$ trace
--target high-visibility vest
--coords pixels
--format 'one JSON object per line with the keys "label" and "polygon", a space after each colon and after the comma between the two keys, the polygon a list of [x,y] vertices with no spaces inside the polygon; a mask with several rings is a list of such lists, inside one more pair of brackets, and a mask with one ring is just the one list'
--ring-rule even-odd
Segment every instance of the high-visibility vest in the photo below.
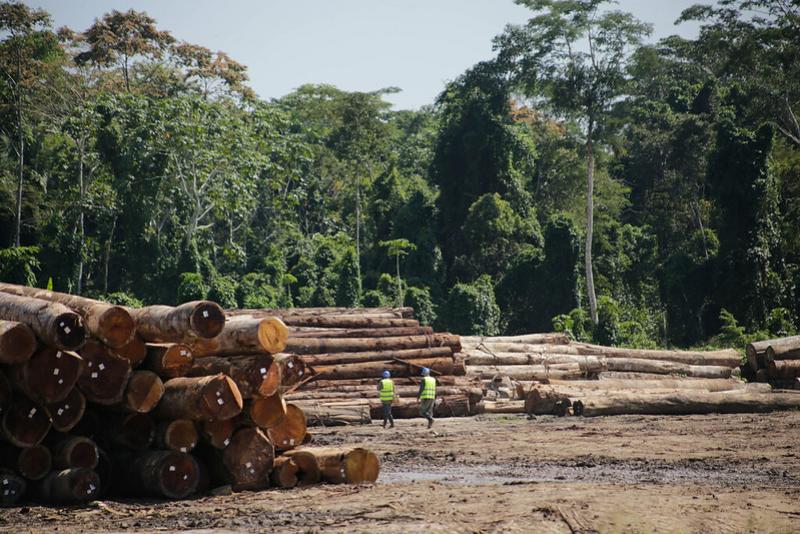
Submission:
{"label": "high-visibility vest", "polygon": [[382,379],[380,383],[379,398],[382,402],[391,402],[394,398],[394,382],[390,379]]}
{"label": "high-visibility vest", "polygon": [[422,400],[435,398],[436,382],[435,378],[426,375],[423,379],[423,389],[420,398]]}

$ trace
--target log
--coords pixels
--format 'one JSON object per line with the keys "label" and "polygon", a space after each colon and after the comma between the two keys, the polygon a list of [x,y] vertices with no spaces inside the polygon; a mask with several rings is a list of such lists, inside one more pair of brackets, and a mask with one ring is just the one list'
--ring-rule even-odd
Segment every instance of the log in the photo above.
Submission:
{"label": "log", "polygon": [[[776,339],[764,340],[747,344],[745,348],[745,353],[748,365],[755,372],[766,367],[766,351],[773,342],[777,342],[780,339],[788,339],[786,338],[780,338]],[[795,337],[800,337],[800,336],[792,336]]]}
{"label": "log", "polygon": [[377,338],[346,338],[342,339],[334,338],[289,338],[286,345],[286,352],[306,355],[313,354],[349,352],[402,350],[437,347],[449,347],[455,352],[459,352],[461,348],[459,336],[445,333],[440,333],[427,336],[401,336]]}
{"label": "log", "polygon": [[274,446],[276,450],[283,451],[289,450],[301,444],[307,432],[307,424],[305,415],[302,409],[293,404],[287,404],[286,409],[286,414],[281,422],[267,430],[267,435]]}
{"label": "log", "polygon": [[60,436],[55,438],[51,446],[52,453],[53,465],[56,470],[62,470],[74,468],[80,468],[93,469],[98,465],[99,459],[99,451],[95,442],[87,437],[79,436]]}
{"label": "log", "polygon": [[[433,415],[438,418],[461,417],[466,417],[472,415],[469,398],[465,396],[438,396],[434,405]],[[419,412],[419,402],[415,400],[405,399],[399,399],[394,402],[392,408],[393,417],[397,419],[408,419],[420,417]],[[381,401],[370,401],[370,414],[372,419],[377,420],[383,420]]]}
{"label": "log", "polygon": [[690,389],[703,390],[711,392],[745,389],[746,383],[735,379],[688,379],[671,377],[671,379],[657,380],[630,380],[620,379],[616,380],[578,381],[554,380],[548,381],[552,386],[577,390],[596,390],[604,392],[618,390],[653,390],[676,389]]}
{"label": "log", "polygon": [[109,415],[103,422],[103,426],[102,431],[110,442],[121,447],[137,451],[141,451],[147,449],[153,442],[155,437],[156,425],[150,414],[138,413],[129,413],[131,414]]}
{"label": "log", "polygon": [[764,358],[767,365],[776,360],[800,360],[800,336],[793,336],[774,340],[770,340],[770,343],[765,352]]}
{"label": "log", "polygon": [[428,367],[434,375],[438,373],[444,375],[464,375],[466,371],[463,359],[455,356],[451,358],[439,358],[416,360],[411,361],[416,366],[398,362],[372,362],[357,364],[349,364],[333,366],[319,366],[315,367],[318,379],[327,380],[368,378],[377,379],[384,370],[389,370],[393,377],[399,377],[420,376],[419,367]]}
{"label": "log", "polygon": [[2,433],[6,440],[17,447],[32,447],[41,443],[51,428],[52,420],[46,409],[41,405],[21,396],[16,396],[2,415]]}
{"label": "log", "polygon": [[560,392],[555,388],[547,386],[533,386],[526,394],[524,400],[525,413],[536,415],[551,415],[562,416],[566,415],[568,409],[572,404],[568,397]]}
{"label": "log", "polygon": [[162,497],[172,499],[183,499],[194,493],[199,481],[199,468],[195,459],[189,454],[173,451],[149,450],[117,462],[120,466],[128,466],[125,470],[128,493],[133,496],[143,496]]}
{"label": "log", "polygon": [[82,374],[78,381],[78,386],[88,401],[105,405],[113,405],[121,402],[131,374],[131,366],[128,360],[111,353],[106,346],[96,340],[89,339],[79,353],[85,362]]}
{"label": "log", "polygon": [[367,404],[358,406],[346,405],[336,405],[332,406],[323,404],[316,403],[303,406],[303,410],[307,417],[307,426],[321,426],[325,427],[334,426],[355,425],[370,424],[372,420],[371,411],[371,407]]}
{"label": "log", "polygon": [[230,377],[236,384],[243,399],[248,399],[258,396],[270,395],[277,391],[281,384],[281,369],[279,364],[275,363],[273,357],[267,354],[256,355],[238,356],[224,358],[213,356],[197,358],[187,374],[188,377],[207,376],[222,373]]}
{"label": "log", "polygon": [[129,361],[132,368],[138,367],[145,359],[147,355],[147,346],[144,341],[140,336],[136,335],[128,343],[121,347],[115,348],[109,348],[112,353]]}
{"label": "log", "polygon": [[[323,481],[331,483],[348,483],[355,484],[376,482],[379,472],[379,460],[373,452],[360,447],[350,448],[309,448],[299,449],[313,455],[320,469],[321,477]],[[287,454],[290,458],[294,457],[294,453],[290,450]]]}
{"label": "log", "polygon": [[660,374],[674,374],[702,378],[729,378],[731,375],[731,368],[726,366],[692,365],[666,361],[636,359],[628,358],[606,358],[605,362],[608,371],[621,372],[638,372]]}
{"label": "log", "polygon": [[75,350],[81,347],[85,340],[86,331],[81,317],[62,304],[0,292],[0,319],[23,323],[30,327],[38,338],[48,345],[63,350]]}
{"label": "log", "polygon": [[232,356],[248,354],[273,354],[283,351],[288,337],[288,330],[285,324],[279,319],[275,317],[254,318],[250,317],[236,317],[228,320],[218,336],[208,339],[195,339],[190,345],[192,352],[196,358],[207,356]]}
{"label": "log", "polygon": [[730,349],[711,351],[650,350],[600,346],[588,344],[573,344],[580,354],[604,356],[608,358],[618,358],[667,361],[689,365],[735,367],[740,366],[742,358],[738,351]]}
{"label": "log", "polygon": [[541,344],[566,345],[570,343],[569,335],[562,333],[540,333],[536,334],[531,334],[515,336],[497,336],[493,337],[475,336],[462,336],[464,342],[476,345],[483,343],[510,343]]}
{"label": "log", "polygon": [[303,487],[316,484],[321,481],[321,472],[316,458],[314,454],[302,449],[296,449],[285,452],[280,458],[285,457],[291,459],[297,469],[295,473],[297,487]]}
{"label": "log", "polygon": [[257,397],[252,400],[248,408],[248,415],[251,421],[257,426],[264,429],[274,428],[283,422],[287,413],[287,406],[281,393],[277,392],[269,397]]}
{"label": "log", "polygon": [[212,338],[220,334],[225,324],[225,316],[223,310],[218,304],[208,301],[191,301],[175,307],[159,305],[130,310],[137,325],[137,334],[147,342],[156,343],[174,342],[181,343],[194,337],[207,338]]}
{"label": "log", "polygon": [[[471,366],[467,367],[467,375],[484,380],[492,379],[496,376],[506,376],[512,379],[521,380],[532,380],[539,381],[553,379],[578,379],[586,376],[586,373],[579,363],[569,363],[567,364],[555,364],[547,366],[543,365],[491,366]],[[592,372],[598,372],[595,370],[589,370]]]}
{"label": "log", "polygon": [[[370,386],[374,388],[381,375],[355,379],[316,379],[306,383],[301,386],[297,391],[313,391],[322,390],[330,388],[345,388]],[[463,376],[441,375],[436,376],[438,385],[465,387],[480,385],[480,380]],[[391,376],[396,386],[414,386],[418,387],[421,378],[418,374],[411,376]]]}
{"label": "log", "polygon": [[115,408],[125,411],[143,413],[148,413],[154,409],[161,399],[165,390],[164,384],[157,374],[151,371],[139,370],[131,374],[121,402]]}
{"label": "log", "polygon": [[206,443],[217,449],[223,449],[228,446],[236,428],[234,419],[227,419],[222,421],[218,420],[206,421],[200,423],[200,435]]}
{"label": "log", "polygon": [[406,360],[428,359],[446,357],[451,357],[454,351],[449,347],[434,347],[430,348],[398,350],[345,353],[335,353],[308,355],[301,355],[302,360],[308,365],[315,366],[345,365],[344,364],[373,362],[392,361],[395,359]]}
{"label": "log", "polygon": [[161,377],[167,379],[186,376],[193,366],[195,361],[193,353],[188,345],[180,343],[162,343],[160,344],[147,344],[145,362],[146,367],[157,374]]}
{"label": "log", "polygon": [[12,399],[12,388],[4,372],[0,368],[0,414],[4,412],[10,403]]}
{"label": "log", "polygon": [[603,368],[603,358],[595,356],[587,356],[552,353],[498,353],[492,354],[470,351],[466,353],[466,365],[471,366],[513,366],[536,365],[547,365],[571,363],[578,364],[587,369],[591,369],[595,372]]}
{"label": "log", "polygon": [[573,408],[576,415],[582,415],[587,417],[609,415],[635,414],[640,415],[677,415],[723,413],[758,413],[785,410],[792,410],[800,408],[800,395],[789,394],[749,392],[745,390],[728,392],[683,391],[679,393],[653,394],[621,394],[590,398],[573,403]]}
{"label": "log", "polygon": [[0,470],[0,485],[4,488],[0,494],[0,506],[13,506],[20,500],[27,490],[27,485],[25,480],[9,470]]}
{"label": "log", "polygon": [[78,313],[82,318],[87,331],[92,335],[112,347],[121,347],[128,343],[133,338],[136,326],[130,314],[125,308],[100,301],[75,295],[10,284],[0,283],[0,291],[13,294],[61,304]]}
{"label": "log", "polygon": [[182,419],[170,421],[160,421],[156,427],[155,438],[155,443],[158,448],[187,453],[192,451],[198,443],[199,438],[199,434],[193,420]]}
{"label": "log", "polygon": [[462,351],[472,353],[480,352],[488,354],[501,353],[517,353],[538,354],[545,353],[560,354],[581,355],[581,351],[577,344],[534,344],[502,342],[495,342],[485,341],[481,343],[476,343],[469,341],[462,337]]}
{"label": "log", "polygon": [[46,407],[52,419],[52,429],[56,431],[65,433],[70,431],[79,423],[83,416],[86,408],[86,400],[84,396],[77,387],[74,387],[63,400],[46,405]]}
{"label": "log", "polygon": [[615,372],[607,371],[598,374],[598,380],[602,381],[609,380],[674,380],[678,378],[682,380],[702,380],[701,378],[687,377],[686,376],[678,377],[668,374],[659,374],[639,372]]}
{"label": "log", "polygon": [[800,377],[800,360],[774,360],[768,364],[767,373],[770,378],[783,379],[791,380]]}
{"label": "log", "polygon": [[[279,368],[280,380],[281,387],[288,388],[297,384],[308,378],[312,371],[299,356],[292,354],[276,354],[273,359]],[[266,391],[262,395],[267,395]]]}
{"label": "log", "polygon": [[212,420],[223,420],[232,418],[239,414],[243,407],[243,399],[234,381],[229,377],[223,374],[199,377],[180,377],[169,380],[164,384],[165,390],[162,400],[154,411],[157,417],[163,419],[187,419],[195,421]]}
{"label": "log", "polygon": [[19,322],[0,320],[0,363],[5,364],[20,364],[25,362],[32,356],[36,349],[37,345],[37,341],[33,330],[25,324]]}
{"label": "log", "polygon": [[270,480],[273,486],[284,488],[292,488],[296,486],[298,481],[297,473],[298,469],[297,465],[290,457],[280,456],[275,458],[272,472],[270,474]]}
{"label": "log", "polygon": [[3,467],[18,473],[29,480],[35,481],[40,480],[49,474],[52,469],[52,456],[50,451],[47,447],[40,445],[24,448],[19,448],[4,444],[0,450],[0,463]]}
{"label": "log", "polygon": [[100,490],[100,479],[96,472],[90,469],[82,468],[73,468],[60,471],[53,471],[43,480],[40,486],[40,496],[46,502],[60,504],[72,504],[91,501],[98,497]]}
{"label": "log", "polygon": [[9,377],[13,385],[31,399],[44,403],[53,403],[65,399],[78,381],[85,368],[83,359],[73,352],[59,350],[54,348],[45,347],[34,354],[27,362],[13,367]]}
{"label": "log", "polygon": [[430,326],[408,326],[404,327],[372,328],[327,328],[305,327],[289,327],[289,338],[315,338],[319,339],[326,338],[367,338],[409,336],[430,335],[434,334],[433,330]]}
{"label": "log", "polygon": [[242,428],[235,433],[229,444],[222,453],[222,464],[225,468],[228,479],[234,491],[257,490],[267,487],[269,480],[269,474],[272,469],[275,449],[265,434],[259,428]]}
{"label": "log", "polygon": [[509,400],[505,401],[498,401],[494,402],[490,401],[484,402],[484,413],[491,414],[523,414],[527,413],[525,405],[525,401],[519,400]]}

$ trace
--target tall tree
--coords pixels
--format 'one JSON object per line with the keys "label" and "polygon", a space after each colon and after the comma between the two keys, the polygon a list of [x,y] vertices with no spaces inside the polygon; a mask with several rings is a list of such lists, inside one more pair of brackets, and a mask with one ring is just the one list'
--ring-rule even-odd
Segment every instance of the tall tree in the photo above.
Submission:
{"label": "tall tree", "polygon": [[592,248],[594,213],[594,176],[597,145],[605,140],[609,132],[609,116],[615,103],[624,93],[627,80],[626,69],[631,54],[650,31],[650,26],[640,22],[630,14],[617,11],[601,12],[600,8],[608,0],[515,0],[519,4],[527,7],[539,13],[523,25],[511,25],[495,40],[500,62],[508,68],[521,89],[539,105],[562,117],[579,121],[583,129],[587,172],[585,268],[587,290],[592,321],[596,324],[598,320],[592,260]]}

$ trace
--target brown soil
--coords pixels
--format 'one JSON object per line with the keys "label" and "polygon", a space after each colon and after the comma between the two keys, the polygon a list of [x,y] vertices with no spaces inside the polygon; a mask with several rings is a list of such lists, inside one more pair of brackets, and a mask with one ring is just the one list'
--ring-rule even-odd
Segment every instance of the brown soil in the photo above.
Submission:
{"label": "brown soil", "polygon": [[361,444],[371,447],[381,457],[382,469],[378,484],[362,486],[319,486],[303,489],[243,493],[176,502],[106,501],[73,508],[30,506],[0,510],[0,530],[63,532],[123,530],[213,532],[231,531],[386,532],[800,532],[800,412],[761,415],[577,418],[493,416],[438,421],[430,432],[421,420],[399,421],[395,429],[386,431],[378,425],[315,430],[315,444]]}

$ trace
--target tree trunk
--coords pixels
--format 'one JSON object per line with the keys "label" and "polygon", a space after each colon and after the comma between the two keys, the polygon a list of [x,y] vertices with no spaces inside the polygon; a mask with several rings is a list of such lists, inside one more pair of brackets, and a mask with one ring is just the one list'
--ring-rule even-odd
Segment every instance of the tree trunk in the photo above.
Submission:
{"label": "tree trunk", "polygon": [[113,405],[121,402],[131,373],[130,361],[113,354],[106,347],[96,340],[90,339],[79,353],[85,362],[82,374],[78,381],[78,386],[88,401],[105,405]]}
{"label": "tree trunk", "polygon": [[62,304],[0,292],[0,319],[23,323],[30,327],[39,339],[48,345],[64,350],[73,350],[81,347],[85,341],[86,333],[81,317]]}
{"label": "tree trunk", "polygon": [[40,444],[50,430],[52,421],[46,409],[42,406],[21,396],[16,396],[2,416],[2,433],[6,440],[17,447],[30,447]]}
{"label": "tree trunk", "polygon": [[764,359],[767,366],[776,360],[800,360],[800,336],[794,336],[775,340],[770,340],[769,345],[766,349]]}
{"label": "tree trunk", "polygon": [[266,396],[275,393],[281,384],[281,377],[280,366],[273,361],[273,357],[267,354],[257,355],[232,357],[228,358],[214,357],[205,357],[196,359],[192,368],[186,375],[190,377],[207,376],[222,373],[228,375],[236,384],[243,399],[248,399],[258,396]]}
{"label": "tree trunk", "polygon": [[305,415],[302,409],[293,404],[286,404],[286,414],[281,422],[266,431],[270,440],[274,445],[276,450],[283,451],[289,450],[297,446],[301,445],[306,434],[307,428],[307,423]]}
{"label": "tree trunk", "polygon": [[[321,477],[323,481],[331,483],[345,483],[358,484],[366,482],[371,483],[377,480],[379,473],[379,461],[375,453],[363,448],[357,447],[355,448],[304,448],[299,450],[314,456],[320,469]],[[297,453],[291,451],[285,454],[291,458]]]}
{"label": "tree trunk", "polygon": [[773,360],[767,369],[767,373],[770,378],[785,379],[793,379],[800,376],[800,360]]}
{"label": "tree trunk", "polygon": [[32,330],[26,325],[20,322],[0,320],[0,363],[5,364],[20,364],[26,362],[33,354],[37,346],[37,340]]}
{"label": "tree trunk", "polygon": [[158,423],[155,435],[155,443],[158,448],[186,453],[191,452],[197,444],[199,439],[199,434],[196,426],[193,421],[184,419],[179,419],[171,421],[162,421]]}
{"label": "tree trunk", "polygon": [[97,466],[99,459],[99,452],[97,446],[94,441],[86,437],[78,436],[63,436],[55,439],[55,442],[51,446],[53,466],[56,470],[61,470],[73,468],[80,468],[93,469]]}
{"label": "tree trunk", "polygon": [[637,359],[629,358],[606,358],[604,362],[608,371],[617,372],[634,372],[660,374],[671,374],[702,378],[731,378],[731,367],[704,365],[690,365],[666,361]]}
{"label": "tree trunk", "polygon": [[194,337],[212,338],[220,334],[225,324],[225,316],[223,310],[218,304],[208,301],[192,301],[176,307],[156,305],[130,310],[137,325],[137,332],[145,341],[156,343],[175,342],[180,343],[190,340]]}
{"label": "tree trunk", "polygon": [[628,380],[624,379],[610,380],[584,381],[551,380],[550,385],[556,389],[561,388],[569,390],[610,392],[616,391],[657,390],[688,389],[703,390],[711,392],[722,391],[740,390],[745,388],[746,383],[735,379],[690,379],[669,377],[663,380]]}
{"label": "tree trunk", "polygon": [[165,390],[164,385],[160,377],[155,372],[144,370],[135,371],[131,374],[124,392],[122,402],[115,407],[125,411],[141,413],[148,413],[153,410],[161,399]]}
{"label": "tree trunk", "polygon": [[46,407],[52,418],[52,427],[54,431],[66,433],[73,429],[81,420],[84,414],[86,407],[86,400],[84,396],[77,387],[73,387],[72,389],[63,400],[49,404]]}
{"label": "tree trunk", "polygon": [[151,450],[137,454],[116,463],[122,466],[126,466],[126,485],[128,489],[127,494],[134,496],[148,496],[172,499],[183,499],[195,492],[199,479],[199,468],[195,459],[189,454],[172,451]]}
{"label": "tree trunk", "polygon": [[374,338],[318,339],[310,338],[290,338],[286,345],[286,352],[306,355],[313,354],[346,352],[379,351],[439,347],[449,347],[455,352],[460,352],[461,348],[459,336],[450,334],[435,334],[431,336],[405,336]]}
{"label": "tree trunk", "polygon": [[[17,84],[16,91],[18,147],[19,145],[18,158],[18,175],[16,197],[15,213],[14,246],[19,248],[21,244],[21,226],[22,202],[24,179],[24,162],[25,144],[23,128],[22,100],[19,88]],[[18,77],[16,83],[20,84],[20,73],[18,68]]]}
{"label": "tree trunk", "polygon": [[40,486],[40,497],[46,502],[56,504],[73,504],[87,502],[96,499],[100,491],[100,478],[93,470],[84,468],[74,468],[60,471],[54,471],[43,480]]}
{"label": "tree trunk", "polygon": [[283,423],[288,412],[287,405],[283,397],[280,393],[277,392],[271,396],[260,398],[254,398],[250,403],[247,410],[249,418],[255,425],[263,429],[267,429],[274,428]]}
{"label": "tree trunk", "polygon": [[205,356],[229,356],[247,354],[273,354],[283,351],[289,335],[286,325],[279,319],[275,317],[258,318],[242,317],[236,317],[226,321],[224,327],[218,336],[210,339],[195,339],[190,345],[193,355],[197,358]]}
{"label": "tree trunk", "polygon": [[34,354],[26,363],[12,367],[9,376],[12,386],[18,389],[31,399],[44,403],[54,403],[65,399],[76,384],[85,369],[85,363],[81,357],[72,352],[59,350],[51,348],[43,348]]}
{"label": "tree trunk", "polygon": [[230,443],[222,453],[222,463],[227,473],[233,491],[252,490],[258,490],[267,487],[269,480],[269,474],[273,467],[275,449],[269,439],[259,428],[244,428],[237,431],[232,438]]}
{"label": "tree trunk", "polygon": [[135,324],[129,312],[123,307],[79,296],[4,283],[0,283],[0,291],[15,295],[34,298],[61,304],[79,314],[83,319],[86,330],[109,346],[117,348],[124,346],[132,340],[135,333]]}
{"label": "tree trunk", "polygon": [[585,251],[585,270],[587,289],[587,294],[589,302],[591,320],[594,325],[598,325],[598,315],[593,273],[592,249],[593,233],[593,220],[594,204],[593,200],[595,164],[593,140],[593,122],[590,118],[590,122],[586,146],[587,156],[587,217]]}
{"label": "tree trunk", "polygon": [[146,367],[165,379],[177,378],[186,376],[192,368],[195,360],[192,352],[188,345],[180,343],[167,343],[163,344],[147,344],[145,363]]}
{"label": "tree trunk", "polygon": [[651,350],[610,347],[587,344],[573,344],[579,354],[588,355],[605,356],[611,358],[627,358],[668,361],[691,365],[737,367],[741,364],[741,356],[737,350],[729,349],[710,351]]}
{"label": "tree trunk", "polygon": [[454,357],[452,358],[440,358],[413,360],[411,365],[399,362],[374,362],[350,364],[331,366],[321,366],[315,367],[318,379],[327,380],[371,378],[376,380],[384,370],[388,370],[393,377],[400,377],[419,376],[421,367],[428,367],[434,375],[438,373],[444,375],[464,375],[466,371],[463,359]]}
{"label": "tree trunk", "polygon": [[368,404],[362,405],[329,405],[317,403],[304,405],[303,409],[307,416],[307,422],[308,426],[320,426],[325,427],[334,426],[355,425],[370,424],[372,420],[371,413],[371,409]]}
{"label": "tree trunk", "polygon": [[326,354],[304,355],[300,356],[305,363],[314,367],[374,362],[391,362],[395,359],[406,360],[410,360],[440,358],[452,357],[453,352],[450,347],[433,347],[431,348],[396,350],[385,350],[381,351],[330,353]]}
{"label": "tree trunk", "polygon": [[197,421],[218,419],[222,420],[234,417],[240,413],[243,407],[243,401],[235,382],[229,377],[223,374],[219,375],[189,378],[176,378],[169,380],[165,383],[165,393],[154,412],[160,419],[186,419]]}

